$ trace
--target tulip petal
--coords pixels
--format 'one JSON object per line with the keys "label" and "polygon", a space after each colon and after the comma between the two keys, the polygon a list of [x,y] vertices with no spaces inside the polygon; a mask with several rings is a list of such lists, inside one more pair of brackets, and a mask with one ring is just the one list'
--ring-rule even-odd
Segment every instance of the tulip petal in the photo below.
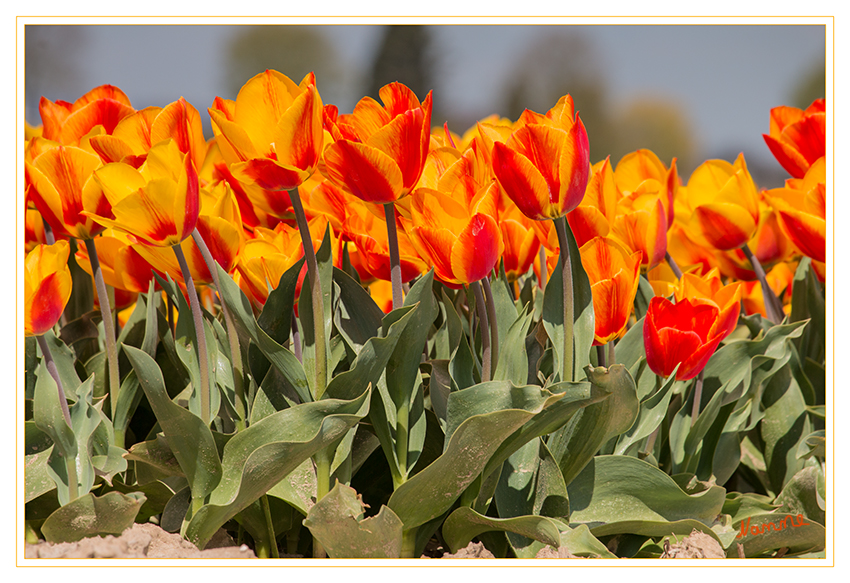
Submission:
{"label": "tulip petal", "polygon": [[496,141],[493,150],[493,170],[500,184],[509,197],[525,216],[533,220],[544,220],[558,217],[553,215],[550,201],[550,192],[546,181],[538,169],[522,154]]}
{"label": "tulip petal", "polygon": [[452,271],[460,282],[467,284],[478,281],[483,278],[488,276],[498,262],[503,250],[503,244],[501,240],[501,232],[492,217],[478,213],[471,218],[467,227],[461,232],[452,248],[451,257]]}
{"label": "tulip petal", "polygon": [[367,145],[346,140],[338,140],[325,149],[324,158],[328,177],[365,202],[382,203],[393,202],[399,198],[404,190],[402,173],[395,161],[380,150]]}
{"label": "tulip petal", "polygon": [[584,124],[577,114],[575,124],[569,129],[567,138],[563,141],[558,164],[560,190],[558,194],[559,199],[558,208],[559,215],[563,215],[576,208],[582,202],[590,177],[590,165],[588,136]]}
{"label": "tulip petal", "polygon": [[792,176],[796,178],[802,178],[805,174],[810,164],[803,155],[792,145],[777,139],[767,134],[762,135],[769,149],[781,166]]}
{"label": "tulip petal", "polygon": [[438,229],[422,226],[413,228],[410,232],[411,239],[419,254],[427,264],[434,267],[436,276],[442,281],[452,284],[459,283],[452,269],[451,257],[453,248],[457,239],[455,235],[446,229]]}
{"label": "tulip petal", "polygon": [[309,173],[290,167],[285,167],[270,159],[264,158],[255,158],[244,162],[236,163],[231,166],[231,172],[237,179],[247,184],[251,184],[268,191],[280,191],[293,189],[303,183],[309,175]]}
{"label": "tulip petal", "polygon": [[720,203],[716,204],[708,204],[697,207],[691,219],[691,226],[702,235],[709,244],[718,249],[723,250],[735,249],[742,246],[754,235],[757,226],[751,215],[741,206],[729,203]]}
{"label": "tulip petal", "polygon": [[25,335],[40,335],[45,333],[57,323],[70,297],[72,284],[70,272],[60,271],[48,275],[40,283],[33,293],[32,302],[28,307],[27,316],[25,323]]}
{"label": "tulip petal", "polygon": [[276,71],[266,70],[250,79],[240,90],[237,96],[234,122],[243,128],[247,135],[251,136],[254,144],[265,154],[265,150],[274,140],[278,122],[301,90],[289,78]]}
{"label": "tulip petal", "polygon": [[825,243],[826,229],[826,221],[820,218],[804,212],[790,212],[783,209],[779,211],[779,215],[786,232],[794,245],[806,256],[822,263],[826,261],[826,247]]}
{"label": "tulip petal", "polygon": [[401,171],[403,188],[407,192],[415,186],[421,174],[424,163],[428,153],[427,144],[422,148],[421,139],[424,121],[424,112],[418,108],[413,110],[405,111],[395,117],[386,125],[373,134],[366,143],[384,153],[395,161]]}
{"label": "tulip petal", "polygon": [[97,126],[102,126],[107,134],[111,133],[122,119],[134,113],[134,108],[113,99],[98,99],[88,103],[82,108],[71,113],[65,121],[62,128],[60,139],[64,144],[73,145],[79,143],[79,140]]}
{"label": "tulip petal", "polygon": [[322,120],[322,101],[315,87],[311,85],[305,91],[298,95],[280,119],[273,138],[273,143],[278,163],[285,167],[292,167],[312,173],[316,168],[322,148],[323,137]]}

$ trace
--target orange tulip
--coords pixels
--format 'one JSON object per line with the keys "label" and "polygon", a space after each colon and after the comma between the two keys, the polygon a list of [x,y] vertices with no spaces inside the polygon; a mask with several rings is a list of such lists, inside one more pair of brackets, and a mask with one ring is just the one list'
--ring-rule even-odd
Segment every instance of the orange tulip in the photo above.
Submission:
{"label": "orange tulip", "polygon": [[335,141],[325,149],[323,175],[364,201],[382,204],[395,202],[410,193],[419,180],[429,150],[432,97],[430,91],[422,103],[404,84],[395,82],[383,87],[378,92],[383,105],[366,96],[357,103],[352,114],[339,115],[335,106],[328,106],[325,111],[325,123]]}
{"label": "orange tulip", "polygon": [[675,213],[674,205],[679,185],[678,174],[675,157],[668,169],[652,151],[644,149],[640,149],[626,155],[618,162],[614,175],[617,187],[623,197],[630,200],[629,208],[650,208],[654,199],[660,200],[664,208],[667,221],[667,228],[672,227]]}
{"label": "orange tulip", "polygon": [[80,148],[62,145],[46,149],[33,159],[32,163],[25,162],[25,177],[29,197],[56,234],[81,239],[92,239],[105,228],[93,220],[92,214],[111,218],[112,214],[110,202],[92,175],[101,164],[100,158]]}
{"label": "orange tulip", "polygon": [[498,263],[504,249],[501,232],[495,220],[490,215],[479,211],[481,207],[494,206],[493,191],[485,188],[469,207],[439,191],[425,188],[415,190],[412,203],[413,225],[410,234],[412,242],[426,262],[434,267],[436,276],[443,281],[454,286],[475,282],[487,276]]}
{"label": "orange tulip", "polygon": [[47,243],[43,219],[40,213],[35,209],[25,209],[25,252],[28,253],[33,250],[36,246]]}
{"label": "orange tulip", "polygon": [[650,301],[644,321],[643,334],[648,367],[656,374],[667,378],[679,364],[676,380],[689,380],[698,375],[709,361],[726,332],[726,328],[716,304],[705,302],[695,302],[686,298],[674,304],[663,297],[653,297]]}
{"label": "orange tulip", "polygon": [[39,336],[50,330],[58,321],[70,297],[72,285],[71,274],[67,264],[70,248],[68,241],[59,241],[52,245],[39,245],[25,257],[25,336]]}
{"label": "orange tulip", "polygon": [[[303,250],[298,230],[281,222],[273,231],[260,227],[256,229],[257,238],[247,241],[239,257],[236,267],[241,277],[242,287],[255,306],[259,309],[264,305],[271,290],[277,287],[283,274],[303,256]],[[306,265],[299,276],[299,284],[304,277]]]}
{"label": "orange tulip", "polygon": [[[664,260],[667,249],[667,223],[666,214],[660,198],[653,198],[645,202],[649,205],[649,209],[639,208],[617,215],[612,224],[612,234],[626,245],[630,249],[641,253],[641,269],[645,271],[653,268]],[[632,199],[623,199],[632,203]]]}
{"label": "orange tulip", "polygon": [[773,108],[770,114],[770,135],[763,134],[766,143],[778,162],[795,178],[802,178],[816,160],[825,155],[825,126],[826,120],[825,99],[816,99],[806,110],[784,106]]}
{"label": "orange tulip", "polygon": [[766,193],[766,197],[777,213],[782,230],[802,254],[818,262],[822,263],[826,261],[826,214],[825,159],[821,158],[812,164],[803,179],[787,180],[785,188],[771,190]]}
{"label": "orange tulip", "polygon": [[[141,256],[136,249],[137,245],[133,245],[128,236],[120,231],[110,230],[105,232],[97,241],[97,255],[105,283],[117,290],[124,290],[128,292],[147,292],[150,280],[154,279],[153,274],[154,270],[150,263]],[[87,248],[81,245],[77,250],[75,257],[79,266],[90,275],[93,273],[88,253]],[[159,269],[158,273],[162,276],[163,272]]]}
{"label": "orange tulip", "polygon": [[574,114],[572,98],[567,94],[544,116],[526,109],[516,124],[517,128],[505,143],[495,142],[493,146],[493,172],[508,195],[527,217],[534,220],[554,219],[565,215],[578,206],[584,196],[590,176],[589,147],[587,132],[578,114]]}
{"label": "orange tulip", "polygon": [[93,131],[101,131],[110,134],[121,120],[135,111],[126,95],[119,88],[109,85],[103,85],[93,89],[78,99],[73,104],[62,101],[53,102],[44,97],[40,99],[39,110],[43,125],[43,137],[66,145],[78,145],[81,139]]}
{"label": "orange tulip", "polygon": [[709,303],[717,307],[720,311],[718,318],[720,329],[724,330],[721,340],[728,336],[736,327],[740,310],[740,302],[742,294],[742,282],[734,282],[724,286],[721,280],[716,267],[703,277],[690,273],[683,274],[680,285],[675,294],[677,303],[686,299],[695,304],[702,303]]}
{"label": "orange tulip", "polygon": [[759,196],[755,185],[747,169],[743,154],[740,154],[733,165],[721,160],[710,160],[704,163],[693,172],[688,182],[687,189],[688,206],[693,213],[688,224],[689,230],[701,244],[723,250],[735,249],[744,245],[755,235],[759,220]]}
{"label": "orange tulip", "polygon": [[94,172],[94,178],[113,207],[114,219],[87,210],[83,214],[91,217],[100,224],[122,230],[149,245],[167,247],[177,245],[190,235],[197,224],[200,204],[198,176],[190,155],[181,153],[176,142],[168,139],[152,147],[145,162],[139,170],[123,163],[110,163]]}
{"label": "orange tulip", "polygon": [[267,70],[250,79],[240,90],[234,102],[217,97],[209,111],[217,141],[232,172],[240,181],[271,191],[290,190],[300,185],[317,169],[324,139],[322,124],[322,100],[317,90],[313,73],[307,74],[299,85],[277,71]]}
{"label": "orange tulip", "polygon": [[613,239],[596,237],[584,245],[579,250],[582,263],[590,281],[593,300],[595,325],[594,345],[604,344],[618,337],[625,331],[639,283],[640,269],[640,253],[630,251]]}
{"label": "orange tulip", "polygon": [[[793,280],[796,269],[796,264],[778,263],[766,275],[766,280],[775,295],[782,298],[783,309],[786,314],[790,313],[790,307],[793,290]],[[764,317],[767,317],[762,288],[759,281],[748,281],[742,283],[742,303],[744,311],[748,314],[760,314]]]}

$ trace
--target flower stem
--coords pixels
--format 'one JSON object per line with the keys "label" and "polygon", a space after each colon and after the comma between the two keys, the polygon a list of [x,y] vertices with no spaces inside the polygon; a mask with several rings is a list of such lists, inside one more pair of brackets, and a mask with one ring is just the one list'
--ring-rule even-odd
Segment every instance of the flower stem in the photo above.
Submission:
{"label": "flower stem", "polygon": [[702,389],[703,388],[704,370],[698,374],[694,387],[693,402],[691,416],[691,426],[693,426],[696,420],[700,410]]}
{"label": "flower stem", "polygon": [[608,358],[607,359],[609,367],[616,364],[615,353],[615,348],[614,341],[612,340],[607,343],[607,353]]}
{"label": "flower stem", "polygon": [[384,208],[388,234],[388,243],[391,271],[392,294],[393,300],[393,310],[397,309],[403,306],[402,282],[398,241],[397,228],[395,218],[395,211],[393,203],[385,203]]}
{"label": "flower stem", "polygon": [[267,530],[268,542],[270,549],[271,558],[279,558],[279,554],[270,507],[268,499],[268,495],[264,494],[261,498],[261,506],[262,504]]}
{"label": "flower stem", "polygon": [[414,558],[416,539],[418,527],[413,528],[408,530],[404,530],[402,535],[401,558]]}
{"label": "flower stem", "polygon": [[237,431],[246,428],[247,412],[247,404],[245,400],[244,379],[244,370],[241,349],[238,335],[232,315],[227,305],[221,296],[221,288],[217,265],[202,236],[196,227],[192,234],[192,238],[199,249],[207,267],[211,274],[215,286],[218,291],[220,303],[226,326],[229,345],[231,355],[232,373],[236,401],[236,409],[239,417],[236,421]]}
{"label": "flower stem", "polygon": [[495,309],[495,303],[489,279],[485,277],[481,281],[486,301],[487,312],[490,326],[491,350],[491,371],[495,372],[498,363],[499,349],[499,337],[498,324]]}
{"label": "flower stem", "polygon": [[310,282],[313,318],[315,349],[315,399],[319,400],[324,393],[327,386],[327,353],[325,336],[323,298],[319,277],[317,260],[306,216],[297,189],[294,192],[290,191],[290,197],[302,241]]}
{"label": "flower stem", "polygon": [[298,330],[297,321],[294,310],[293,309],[291,316],[292,343],[293,347],[293,352],[298,361],[301,362],[303,361],[300,334]]}
{"label": "flower stem", "polygon": [[489,320],[483,294],[481,288],[480,283],[477,281],[470,284],[475,296],[476,304],[476,309],[479,321],[479,330],[482,342],[482,369],[481,382],[487,382],[491,380],[491,347],[489,330],[490,326]]}
{"label": "flower stem", "polygon": [[198,297],[190,271],[180,245],[176,245],[172,247],[178,262],[186,285],[197,339],[197,346],[199,357],[200,375],[201,419],[205,425],[209,425],[211,418],[210,404],[211,400],[208,357],[202,313]]}
{"label": "flower stem", "polygon": [[548,272],[546,256],[546,249],[541,245],[538,253],[539,269],[540,273],[539,282],[540,289],[545,290],[547,282]]}
{"label": "flower stem", "polygon": [[54,360],[50,351],[49,346],[43,335],[38,335],[36,338],[46,364],[47,370],[56,383],[59,397],[60,406],[65,420],[69,427],[72,427],[70,413],[62,383]]}
{"label": "flower stem", "polygon": [[567,232],[568,227],[566,217],[562,216],[554,220],[560,247],[560,257],[562,270],[563,292],[563,302],[564,316],[563,320],[564,334],[564,350],[562,368],[562,381],[574,381],[573,374],[573,330],[574,326],[573,315],[574,310],[573,301],[573,287],[571,262]]}
{"label": "flower stem", "polygon": [[596,348],[597,352],[597,356],[598,366],[603,367],[608,367],[606,353],[604,345],[597,345]]}
{"label": "flower stem", "polygon": [[665,258],[669,266],[673,272],[677,280],[681,280],[682,276],[682,272],[675,261],[670,254],[668,250],[665,254]]}
{"label": "flower stem", "polygon": [[89,257],[95,282],[105,334],[105,342],[108,364],[110,406],[111,414],[110,418],[114,420],[117,408],[118,393],[120,386],[119,366],[114,325],[109,301],[109,297],[98,258],[94,239],[86,239],[85,243]]}
{"label": "flower stem", "polygon": [[757,277],[761,285],[767,318],[772,322],[776,324],[781,323],[784,318],[784,313],[779,300],[773,291],[767,283],[765,271],[757,258],[752,252],[746,243],[742,248],[745,255],[750,262]]}

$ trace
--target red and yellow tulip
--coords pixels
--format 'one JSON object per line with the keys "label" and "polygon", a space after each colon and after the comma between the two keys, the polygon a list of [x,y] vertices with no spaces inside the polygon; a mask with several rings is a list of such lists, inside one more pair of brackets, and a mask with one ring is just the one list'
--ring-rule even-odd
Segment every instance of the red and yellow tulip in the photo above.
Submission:
{"label": "red and yellow tulip", "polygon": [[128,97],[119,88],[109,85],[103,85],[93,89],[78,99],[72,104],[64,101],[53,102],[43,96],[38,106],[43,125],[43,138],[66,145],[78,145],[83,138],[93,132],[110,134],[122,119],[135,112]]}
{"label": "red and yellow tulip", "polygon": [[825,177],[825,159],[821,158],[813,163],[802,179],[788,179],[785,188],[771,190],[766,192],[766,197],[777,213],[782,230],[801,253],[815,261],[822,263],[826,261],[826,200]]}
{"label": "red and yellow tulip", "polygon": [[25,294],[24,298],[25,316],[24,328],[26,336],[42,335],[53,327],[58,321],[70,297],[72,285],[71,274],[67,264],[70,248],[68,241],[59,241],[52,245],[38,245],[25,257]]}
{"label": "red and yellow tulip", "polygon": [[813,163],[825,154],[825,134],[826,116],[824,99],[816,99],[806,110],[785,106],[773,108],[770,113],[770,127],[769,134],[763,134],[764,140],[779,163],[793,178],[803,178]]}
{"label": "red and yellow tulip", "polygon": [[365,97],[358,102],[352,114],[339,115],[335,106],[328,106],[325,111],[325,123],[334,141],[325,149],[323,175],[363,201],[381,204],[395,202],[410,193],[419,180],[429,150],[432,103],[431,92],[422,103],[408,87],[398,82],[381,87],[379,94],[383,106],[370,97]]}

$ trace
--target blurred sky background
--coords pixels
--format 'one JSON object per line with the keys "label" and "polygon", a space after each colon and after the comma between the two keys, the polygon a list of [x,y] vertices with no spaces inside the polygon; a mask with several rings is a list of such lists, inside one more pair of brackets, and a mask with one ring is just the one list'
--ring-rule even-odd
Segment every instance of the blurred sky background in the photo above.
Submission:
{"label": "blurred sky background", "polygon": [[772,157],[761,135],[769,132],[769,111],[778,104],[805,107],[825,92],[825,31],[822,25],[586,25],[582,26],[474,25],[405,26],[351,25],[246,26],[234,25],[27,25],[25,31],[26,121],[39,125],[38,98],[73,101],[94,86],[108,83],[122,88],[137,109],[151,105],[163,106],[183,96],[201,112],[207,137],[211,136],[207,109],[216,96],[233,99],[244,82],[266,68],[275,69],[298,81],[312,69],[324,102],[336,104],[342,113],[350,112],[358,99],[367,94],[377,98],[377,88],[391,81],[402,81],[423,98],[429,89],[434,91],[433,126],[448,122],[451,130],[462,133],[477,120],[494,113],[515,120],[525,108],[545,113],[564,93],[571,93],[589,134],[593,163],[609,155],[615,164],[623,154],[642,147],[654,150],[667,165],[675,155],[684,181],[698,164],[711,157],[732,161],[742,151],[759,186],[779,187],[786,175]]}

